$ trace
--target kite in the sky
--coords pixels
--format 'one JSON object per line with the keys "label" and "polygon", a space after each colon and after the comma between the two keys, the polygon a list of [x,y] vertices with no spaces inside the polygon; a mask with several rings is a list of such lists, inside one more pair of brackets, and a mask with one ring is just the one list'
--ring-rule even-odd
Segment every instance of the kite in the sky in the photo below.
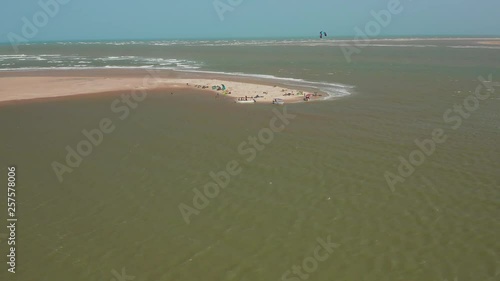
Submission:
{"label": "kite in the sky", "polygon": [[327,33],[323,31],[320,31],[320,38],[323,38],[323,36],[327,37]]}

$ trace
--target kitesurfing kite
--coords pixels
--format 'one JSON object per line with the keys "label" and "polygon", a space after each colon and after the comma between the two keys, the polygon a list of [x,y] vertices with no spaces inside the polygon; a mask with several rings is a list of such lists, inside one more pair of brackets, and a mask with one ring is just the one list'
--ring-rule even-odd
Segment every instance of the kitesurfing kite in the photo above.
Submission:
{"label": "kitesurfing kite", "polygon": [[323,36],[327,37],[327,33],[323,31],[320,31],[320,38],[323,38]]}

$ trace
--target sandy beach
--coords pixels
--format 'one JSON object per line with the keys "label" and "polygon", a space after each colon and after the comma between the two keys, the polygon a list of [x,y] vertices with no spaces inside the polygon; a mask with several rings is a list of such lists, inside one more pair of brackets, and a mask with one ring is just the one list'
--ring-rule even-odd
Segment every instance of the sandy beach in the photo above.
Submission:
{"label": "sandy beach", "polygon": [[499,46],[500,44],[500,40],[491,40],[489,41],[480,41],[476,42],[479,44],[486,45],[494,45]]}
{"label": "sandy beach", "polygon": [[[5,72],[0,74],[0,102],[60,97],[121,91],[158,90],[174,93],[180,89],[197,89],[212,95],[216,98],[243,99],[254,100],[258,103],[271,103],[276,98],[280,98],[289,103],[303,102],[305,93],[315,94],[314,92],[303,89],[293,89],[278,85],[274,85],[243,79],[229,79],[225,77],[202,75],[189,75],[170,72],[161,72],[149,73],[145,71],[104,71],[81,70],[77,71],[22,72]],[[323,93],[319,93],[310,100],[318,99],[327,95]]]}

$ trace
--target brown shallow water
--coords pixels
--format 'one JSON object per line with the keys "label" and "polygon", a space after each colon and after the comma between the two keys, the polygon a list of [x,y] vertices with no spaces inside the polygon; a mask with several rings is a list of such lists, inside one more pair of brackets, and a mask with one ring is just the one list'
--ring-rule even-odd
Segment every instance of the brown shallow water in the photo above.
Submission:
{"label": "brown shallow water", "polygon": [[[475,68],[461,64],[457,69],[442,67],[429,74],[431,66],[380,66],[377,71],[376,61],[353,65],[352,75],[340,75],[341,82],[357,85],[355,93],[348,97],[330,101],[288,105],[285,110],[297,116],[250,161],[238,151],[238,146],[267,127],[274,116],[272,105],[240,105],[199,93],[152,93],[123,119],[109,107],[120,94],[48,100],[0,105],[0,152],[3,167],[14,163],[18,169],[18,270],[13,280],[119,280],[112,274],[123,270],[135,280],[280,280],[284,273],[313,255],[320,239],[331,239],[338,247],[303,280],[498,280],[500,256],[500,207],[499,89],[487,99],[455,130],[442,119],[445,111],[462,102],[478,86],[477,76],[491,74],[492,67]],[[64,163],[66,145],[74,147],[84,138],[81,131],[96,128],[102,118],[109,118],[115,127],[81,164],[59,182],[51,166],[53,161]],[[233,159],[239,163],[242,171],[187,224],[179,211],[179,203],[192,204],[193,188],[201,188],[212,179],[208,173],[220,171]],[[384,177],[386,170],[397,174],[398,156],[406,158],[417,148],[413,141],[429,139],[436,128],[442,129],[448,138],[403,182],[390,189]],[[2,240],[0,247],[4,253],[8,245]],[[293,273],[288,280],[301,280]]]}

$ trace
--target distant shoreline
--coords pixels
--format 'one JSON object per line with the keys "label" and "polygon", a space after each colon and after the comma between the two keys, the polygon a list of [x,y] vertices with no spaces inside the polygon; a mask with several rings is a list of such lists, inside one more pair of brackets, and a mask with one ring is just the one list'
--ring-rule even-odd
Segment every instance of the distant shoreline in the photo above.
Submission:
{"label": "distant shoreline", "polygon": [[[39,41],[31,41],[25,45],[38,44],[76,43],[90,43],[123,42],[144,42],[167,41],[194,41],[192,42],[201,41],[242,41],[265,40],[319,40],[317,37],[301,36],[299,37],[259,37],[251,38],[253,37],[239,38],[179,38],[163,39],[159,38],[155,39],[114,39],[96,40],[92,39],[72,40],[61,40]],[[422,40],[422,41],[433,40],[438,41],[475,40],[481,41],[486,40],[500,40],[500,36],[490,35],[492,36],[470,36],[463,35],[459,36],[399,36],[373,37],[365,40],[368,41],[375,41],[382,40],[386,41],[391,40],[411,41]],[[323,40],[350,41],[358,40],[351,36],[338,36],[340,37],[331,36]],[[0,42],[0,46],[5,45],[10,45],[10,42]],[[25,44],[20,44],[21,46]]]}

